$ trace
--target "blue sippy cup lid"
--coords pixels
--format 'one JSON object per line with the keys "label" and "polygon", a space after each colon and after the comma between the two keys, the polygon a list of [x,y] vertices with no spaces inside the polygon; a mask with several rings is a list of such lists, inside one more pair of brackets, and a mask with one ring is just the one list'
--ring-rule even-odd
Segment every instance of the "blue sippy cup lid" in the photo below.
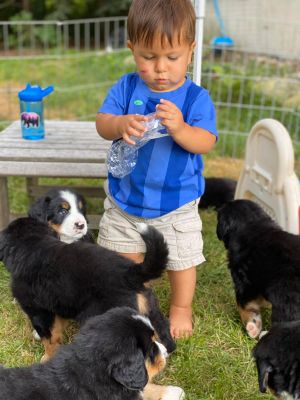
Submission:
{"label": "blue sippy cup lid", "polygon": [[23,101],[41,101],[44,97],[48,95],[54,91],[54,87],[50,86],[44,89],[37,85],[32,86],[28,83],[25,89],[24,89],[18,93],[19,99]]}

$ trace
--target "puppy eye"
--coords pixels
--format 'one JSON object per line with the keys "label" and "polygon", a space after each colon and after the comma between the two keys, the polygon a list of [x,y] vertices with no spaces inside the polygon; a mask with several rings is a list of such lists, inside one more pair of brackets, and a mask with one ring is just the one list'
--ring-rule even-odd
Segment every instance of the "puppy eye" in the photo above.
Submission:
{"label": "puppy eye", "polygon": [[67,209],[63,208],[61,209],[57,212],[61,215],[65,215],[68,214],[69,211]]}
{"label": "puppy eye", "polygon": [[150,348],[148,348],[148,355],[151,361],[153,362],[157,356],[159,354],[160,354],[159,346],[156,344],[158,343],[152,342],[150,346]]}

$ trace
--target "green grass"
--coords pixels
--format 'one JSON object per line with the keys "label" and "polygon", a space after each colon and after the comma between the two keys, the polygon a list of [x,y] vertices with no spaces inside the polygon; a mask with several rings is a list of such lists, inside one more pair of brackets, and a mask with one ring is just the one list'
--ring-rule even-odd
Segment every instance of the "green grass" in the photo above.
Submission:
{"label": "green grass", "polygon": [[[157,379],[157,383],[178,385],[184,388],[187,395],[186,400],[247,400],[272,399],[271,395],[259,395],[256,369],[250,353],[256,342],[248,338],[242,328],[237,311],[231,279],[227,268],[226,255],[222,243],[218,241],[215,233],[216,223],[216,213],[212,210],[201,212],[203,223],[204,253],[207,260],[203,265],[198,267],[198,276],[197,287],[194,300],[194,334],[191,338],[178,340],[176,352],[170,357],[168,366],[162,375]],[[42,345],[32,338],[31,327],[26,317],[17,304],[13,303],[9,283],[9,275],[2,264],[0,264],[0,306],[1,310],[0,329],[0,363],[6,366],[15,366],[28,365],[39,361],[43,352]],[[25,197],[25,185],[19,179],[10,179],[10,187],[15,189],[10,191],[13,211],[26,212],[27,204]],[[156,282],[155,287],[163,311],[167,314],[169,302],[169,286],[168,281],[165,277]],[[66,342],[71,340],[77,327],[73,326],[67,331]]]}
{"label": "green grass", "polygon": [[[109,88],[124,74],[134,70],[133,59],[127,49],[116,53],[103,54],[97,53],[83,54],[79,56],[69,54],[67,58],[35,59],[8,59],[3,62],[4,67],[0,71],[0,89],[10,87],[19,90],[23,89],[27,82],[39,85],[44,88],[50,85],[54,85],[54,92],[45,99],[45,117],[49,119],[64,119],[71,120],[77,119],[94,120],[98,109],[103,101]],[[4,109],[0,110],[0,119],[7,120],[19,118],[19,107],[17,93],[10,93],[5,89],[3,96]]]}

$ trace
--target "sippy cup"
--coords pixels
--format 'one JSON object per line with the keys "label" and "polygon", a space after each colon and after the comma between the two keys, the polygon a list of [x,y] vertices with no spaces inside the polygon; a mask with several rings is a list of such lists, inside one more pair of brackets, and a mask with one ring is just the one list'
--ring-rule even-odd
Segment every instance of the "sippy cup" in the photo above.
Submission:
{"label": "sippy cup", "polygon": [[43,98],[53,92],[54,88],[50,86],[44,89],[43,89],[37,85],[32,86],[28,83],[25,89],[24,89],[18,93],[19,98],[20,102],[20,111],[22,135],[23,139],[36,140],[43,139],[45,134],[44,126],[43,107]]}

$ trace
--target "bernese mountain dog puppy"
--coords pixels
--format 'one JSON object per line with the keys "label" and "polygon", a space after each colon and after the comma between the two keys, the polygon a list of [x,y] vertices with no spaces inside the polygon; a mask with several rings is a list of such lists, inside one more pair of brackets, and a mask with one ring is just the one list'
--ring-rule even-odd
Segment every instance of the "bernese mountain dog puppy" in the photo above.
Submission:
{"label": "bernese mountain dog puppy", "polygon": [[160,311],[157,300],[152,290],[145,286],[146,282],[160,277],[165,270],[168,256],[168,248],[162,234],[154,228],[143,223],[138,224],[137,228],[146,244],[146,250],[144,262],[137,264],[113,251],[104,248],[96,244],[83,241],[76,241],[68,245],[60,241],[57,234],[47,223],[41,222],[36,219],[28,217],[17,219],[10,223],[7,228],[0,233],[0,259],[5,265],[11,275],[11,286],[13,295],[29,318],[34,328],[40,337],[45,348],[44,360],[50,359],[62,341],[62,334],[66,323],[65,319],[74,319],[81,323],[91,316],[101,314],[114,307],[121,306],[130,306],[142,314],[149,317],[161,342],[166,346],[169,353],[175,349],[175,343],[170,334],[168,321]]}
{"label": "bernese mountain dog puppy", "polygon": [[[86,213],[86,202],[83,196],[69,188],[52,188],[34,202],[31,206],[28,213],[29,216],[43,222],[47,222],[51,228],[57,232],[60,240],[66,243],[71,243],[77,240],[87,241],[93,243],[95,242],[91,232],[88,229],[88,223]],[[38,333],[33,329],[33,335],[36,340],[40,340]]]}
{"label": "bernese mountain dog puppy", "polygon": [[208,178],[205,178],[205,190],[200,200],[199,204],[199,208],[203,208],[205,209],[210,207],[213,208],[218,209],[222,206],[228,202],[233,200],[234,198],[237,183],[236,180],[225,178],[212,177]]}
{"label": "bernese mountain dog puppy", "polygon": [[300,320],[292,322],[273,324],[269,332],[260,339],[253,351],[253,355],[257,364],[259,387],[261,392],[265,393],[268,387],[275,397],[282,400],[300,400]]}
{"label": "bernese mountain dog puppy", "polygon": [[[228,253],[228,265],[233,279],[238,307],[242,321],[250,337],[254,338],[261,337],[253,352],[258,371],[260,390],[265,393],[267,386],[278,399],[295,400],[300,400],[300,251],[300,237],[285,231],[263,211],[259,205],[249,200],[235,200],[224,205],[218,212],[217,234],[219,239],[223,241]],[[262,337],[262,333],[261,308],[268,305],[272,307],[270,331]]]}
{"label": "bernese mountain dog puppy", "polygon": [[174,386],[160,386],[149,383],[166,365],[167,352],[165,347],[154,340],[154,329],[148,318],[137,313],[135,309],[122,307],[112,309],[101,315],[89,319],[80,330],[72,344],[62,346],[51,360],[43,364],[35,364],[29,367],[13,368],[0,368],[0,398],[4,400],[30,400],[34,399],[53,400],[70,400],[79,399],[92,400],[96,399],[107,400],[178,400],[183,398],[184,393],[181,388]]}
{"label": "bernese mountain dog puppy", "polygon": [[71,243],[77,240],[82,240],[92,242],[94,242],[93,236],[88,230],[88,224],[86,216],[86,203],[84,197],[76,192],[68,188],[62,189],[52,188],[35,202],[31,206],[28,213],[29,216],[43,222],[48,223],[50,227],[56,231],[61,241],[67,243]]}
{"label": "bernese mountain dog puppy", "polygon": [[217,233],[218,238],[223,241],[228,253],[228,265],[232,276],[235,289],[237,303],[242,321],[250,337],[255,338],[260,334],[262,327],[260,307],[271,305],[272,309],[271,319],[272,323],[300,320],[300,237],[285,231],[263,211],[259,205],[249,200],[235,200],[224,205],[218,212]]}

